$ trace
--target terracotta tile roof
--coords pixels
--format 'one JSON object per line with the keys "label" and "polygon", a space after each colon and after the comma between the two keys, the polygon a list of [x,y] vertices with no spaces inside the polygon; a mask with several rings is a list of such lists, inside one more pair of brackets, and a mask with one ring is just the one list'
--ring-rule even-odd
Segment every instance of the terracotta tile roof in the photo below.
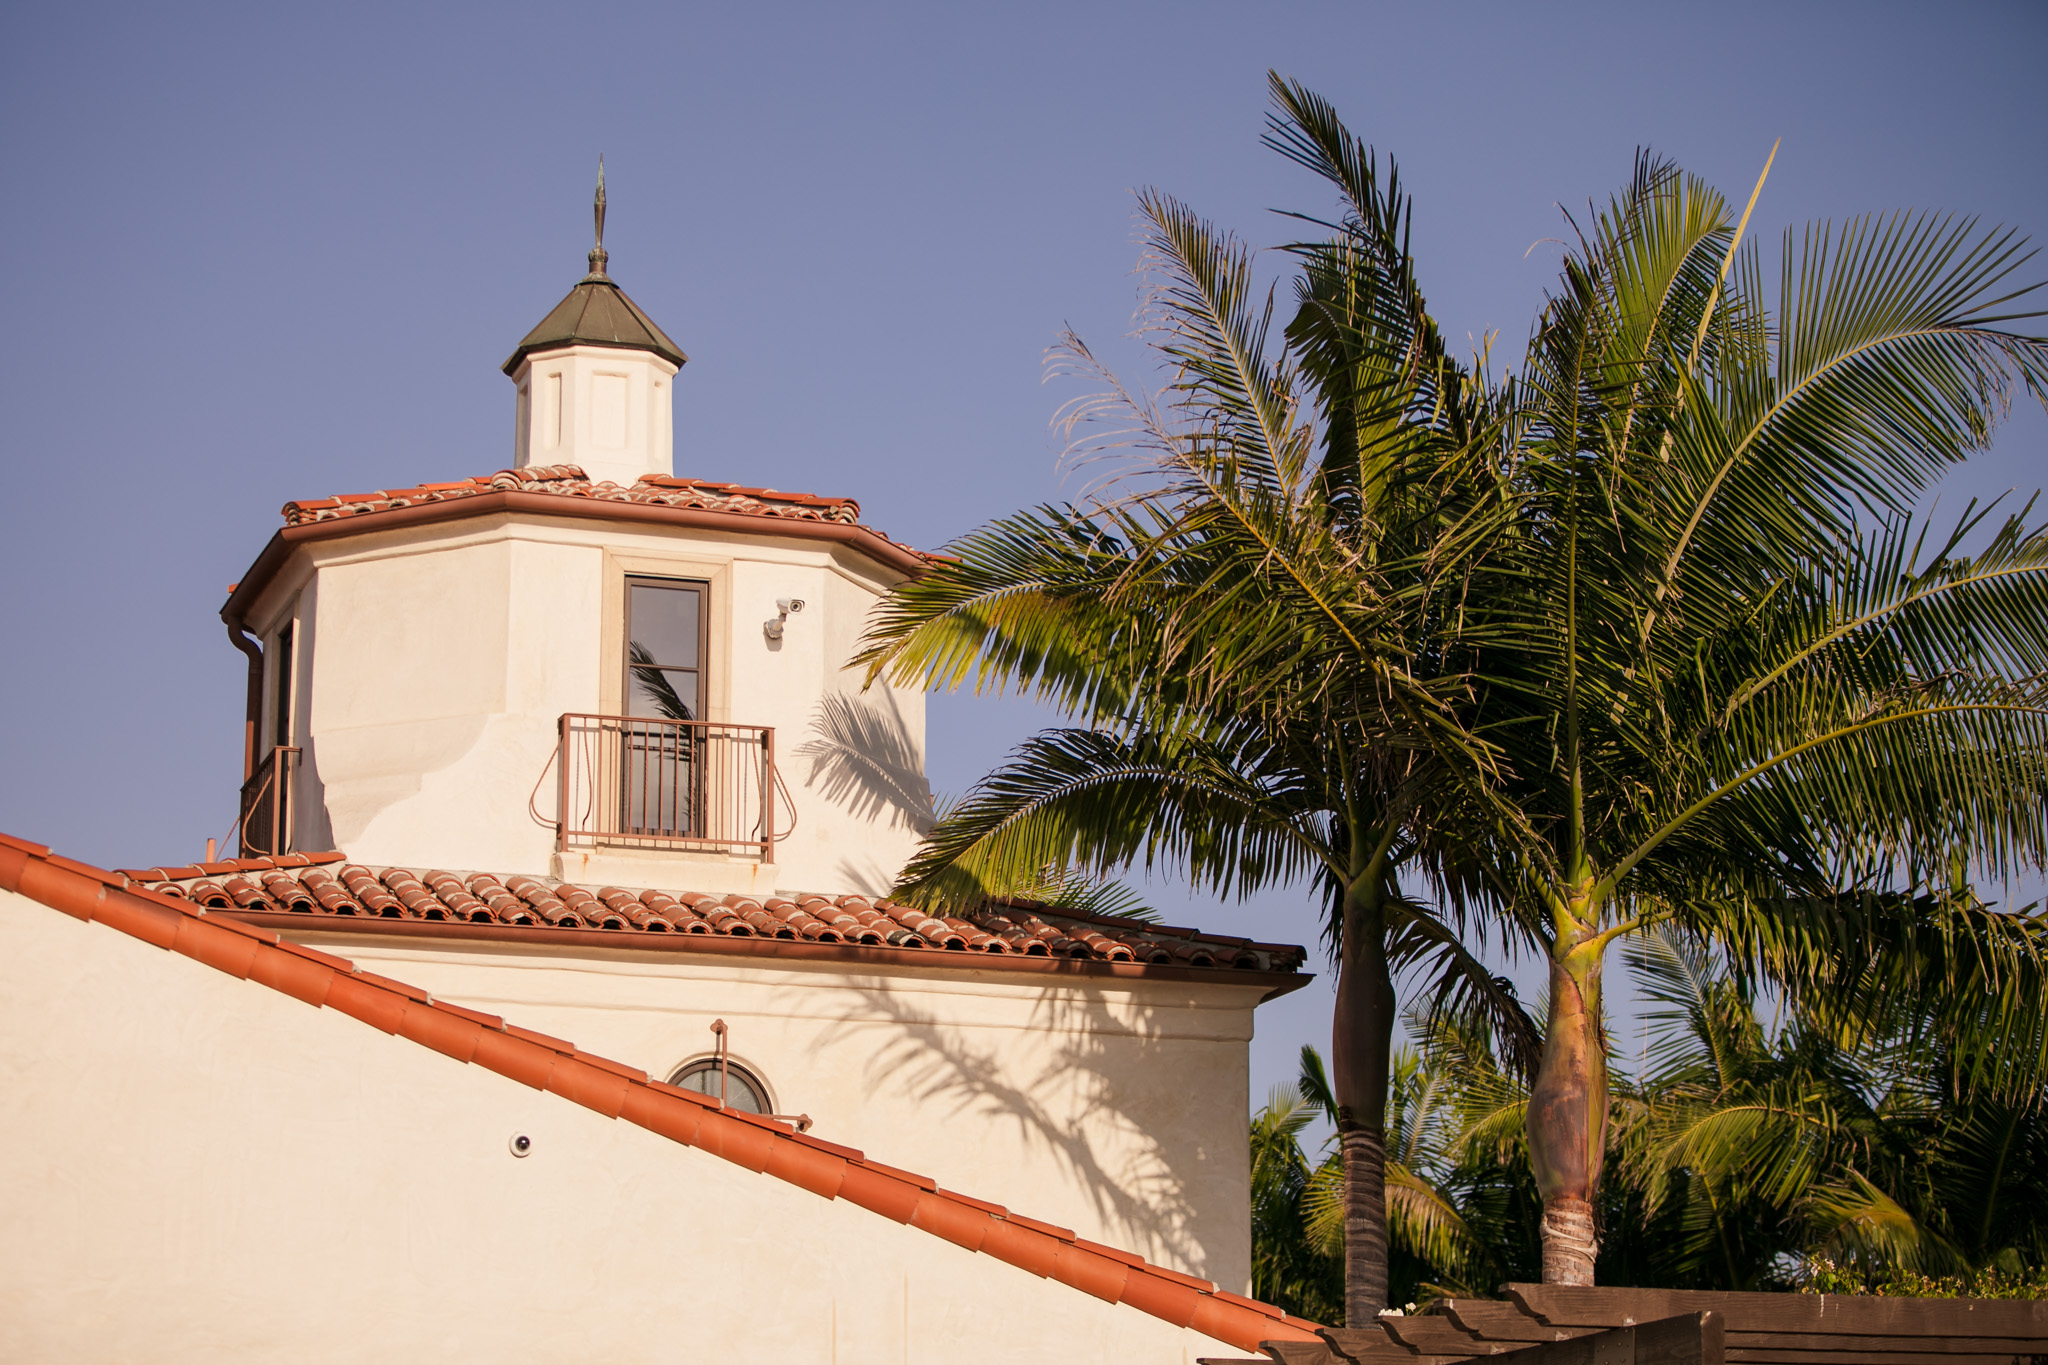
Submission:
{"label": "terracotta tile roof", "polygon": [[654,1081],[643,1072],[492,1016],[437,1000],[424,991],[170,895],[126,883],[119,875],[52,854],[47,847],[0,834],[0,886],[79,919],[104,925],[228,973],[344,1014],[464,1062],[478,1066],[831,1199],[838,1198],[1034,1273],[1251,1351],[1265,1341],[1317,1341],[1313,1325],[1274,1308],[989,1203],[938,1188],[925,1177],[867,1159],[861,1152],[797,1132],[791,1125],[722,1108],[707,1097]]}
{"label": "terracotta tile roof", "polygon": [[308,853],[298,852],[250,858],[229,859],[175,866],[117,870],[118,875],[137,881],[173,881],[254,873],[280,868],[303,868],[343,861],[346,855],[338,851]]}
{"label": "terracotta tile roof", "polygon": [[443,924],[514,926],[543,931],[594,930],[638,936],[656,935],[922,951],[933,956],[968,954],[988,959],[975,966],[1047,958],[1171,967],[1289,973],[1298,971],[1306,957],[1302,948],[1023,904],[1009,904],[964,916],[935,916],[885,898],[804,893],[764,897],[582,886],[527,876],[395,867],[375,869],[343,861],[339,852],[145,870],[123,874],[151,889],[213,909],[244,913],[369,921],[406,920]]}
{"label": "terracotta tile roof", "polygon": [[591,480],[578,465],[552,465],[500,471],[488,476],[287,503],[282,510],[284,522],[242,577],[231,586],[221,617],[240,629],[246,613],[301,544],[378,531],[508,513],[558,516],[745,534],[758,533],[845,545],[899,574],[914,577],[945,556],[898,543],[859,521],[858,502],[698,479],[648,475],[629,486]]}
{"label": "terracotta tile roof", "polygon": [[518,492],[601,501],[713,511],[763,517],[858,526],[860,509],[855,499],[827,497],[690,478],[646,474],[628,488],[608,481],[592,482],[580,466],[565,464],[507,470],[463,480],[289,502],[281,510],[287,526],[298,526],[396,509],[452,501],[494,492]]}

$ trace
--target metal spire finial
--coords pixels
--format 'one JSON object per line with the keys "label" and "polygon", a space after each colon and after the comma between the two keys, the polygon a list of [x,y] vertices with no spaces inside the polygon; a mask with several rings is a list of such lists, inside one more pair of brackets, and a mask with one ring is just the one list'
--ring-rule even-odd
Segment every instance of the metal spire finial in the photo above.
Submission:
{"label": "metal spire finial", "polygon": [[596,189],[594,199],[595,244],[588,256],[591,276],[601,278],[606,276],[605,267],[609,256],[603,246],[603,236],[606,212],[606,199],[603,156],[600,154]]}

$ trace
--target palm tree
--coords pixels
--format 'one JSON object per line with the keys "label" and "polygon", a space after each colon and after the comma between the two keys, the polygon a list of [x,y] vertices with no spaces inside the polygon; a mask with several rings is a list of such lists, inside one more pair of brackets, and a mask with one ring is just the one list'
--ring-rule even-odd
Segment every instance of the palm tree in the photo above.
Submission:
{"label": "palm tree", "polygon": [[1550,962],[1549,1019],[1528,1110],[1528,1155],[1543,1199],[1544,1278],[1590,1283],[1610,1090],[1599,988],[1607,948],[1619,938],[1670,921],[1715,934],[1748,961],[1805,987],[1826,984],[1889,924],[1925,950],[1896,970],[1935,963],[1957,984],[2002,1001],[2009,1022],[2030,997],[2022,939],[1977,907],[1939,900],[1892,921],[1841,891],[1910,883],[1959,859],[1999,874],[2048,859],[2042,819],[2048,715],[2033,679],[2048,668],[2048,543],[2018,516],[1989,527],[1975,511],[1931,546],[1907,512],[1929,477],[1975,449],[2001,416],[2016,377],[2035,389],[2048,372],[2048,346],[2000,326],[1998,293],[2024,258],[2011,236],[1917,218],[1814,231],[1788,269],[1774,316],[1740,222],[1712,189],[1648,159],[1609,211],[1596,217],[1537,327],[1522,375],[1505,389],[1448,357],[1413,280],[1406,197],[1327,105],[1276,78],[1270,143],[1330,181],[1344,208],[1327,239],[1298,245],[1297,313],[1277,348],[1247,251],[1161,195],[1141,200],[1162,285],[1154,342],[1175,372],[1163,408],[1114,386],[1113,378],[1073,339],[1068,359],[1113,384],[1109,398],[1068,414],[1081,427],[1115,417],[1120,440],[1144,456],[1105,494],[1000,521],[955,546],[957,558],[897,592],[871,626],[867,661],[901,683],[1018,687],[1052,700],[1073,725],[1034,737],[933,830],[899,894],[966,903],[1002,893],[1051,865],[1101,871],[1143,860],[1225,893],[1312,876],[1323,886],[1340,976],[1331,1061],[1344,1159],[1347,1319],[1357,1323],[1385,1304],[1385,1112],[1394,1013],[1391,973],[1415,952],[1441,962],[1441,984],[1493,1009],[1511,1043],[1521,1012],[1456,939],[1468,911],[1491,905]]}
{"label": "palm tree", "polygon": [[[1629,940],[1622,955],[1646,1007],[1642,1074],[1615,1078],[1607,1154],[1616,1174],[1600,1191],[1609,1238],[1601,1251],[1603,1272],[1644,1287],[1748,1291],[1824,1284],[1841,1293],[1904,1285],[1912,1292],[1982,1292],[1988,1287],[2038,1285],[2048,1268],[2048,1241],[2038,1213],[2048,1190],[2048,1078],[2022,1058],[1999,1056],[2002,1085],[1982,1084],[1978,1052],[1995,1049],[2006,1029],[1985,1004],[1937,1029],[1926,1022],[1947,1012],[1938,978],[1907,985],[1870,978],[1853,998],[1790,997],[1759,1004],[1756,981],[1732,971],[1716,949],[1665,925]],[[1390,1237],[1396,1297],[1486,1296],[1504,1281],[1529,1278],[1541,1261],[1535,1233],[1539,1203],[1524,1120],[1530,1090],[1469,1012],[1408,1011],[1413,1046],[1396,1052],[1388,1109]],[[1341,1156],[1329,1147],[1313,1161],[1299,1145],[1306,1124],[1333,1109],[1319,1055],[1305,1047],[1298,1081],[1279,1087],[1253,1122],[1256,1290],[1308,1316],[1317,1312],[1316,1286],[1333,1280],[1342,1262]],[[2018,921],[2035,940],[2048,940],[2048,920],[2033,914]]]}
{"label": "palm tree", "polygon": [[[1528,1086],[1505,1065],[1484,1022],[1467,1012],[1424,1009],[1406,1011],[1406,1022],[1419,1043],[1394,1053],[1387,1109],[1388,1149],[1386,1172],[1392,1296],[1400,1301],[1487,1295],[1507,1279],[1525,1278],[1536,1260],[1532,1212],[1536,1206],[1521,1122]],[[1315,1317],[1317,1285],[1342,1270],[1344,1241],[1344,1159],[1333,1137],[1312,1164],[1300,1144],[1300,1132],[1318,1115],[1335,1125],[1336,1106],[1320,1053],[1305,1045],[1297,1081],[1277,1087],[1252,1123],[1255,1291],[1303,1316]]]}
{"label": "palm tree", "polygon": [[2027,1273],[2048,1266],[2048,1238],[2037,1215],[2048,1190],[2048,1107],[2037,1068],[2012,1065],[2003,1087],[1978,1084],[1970,1043],[1993,1041],[2003,1031],[1990,1008],[1952,1032],[1923,1027],[1941,1007],[1911,992],[1871,991],[1849,1008],[1798,1008],[1775,1030],[1757,1011],[1751,987],[1720,969],[1703,945],[1659,930],[1631,944],[1624,954],[1651,1009],[1641,1112],[1619,1143],[1629,1183],[1643,1192],[1646,1211],[1663,1230],[1659,1269],[1664,1280],[1743,1289],[1817,1258],[1856,1264],[1868,1283],[1898,1272],[1935,1276]]}
{"label": "palm tree", "polygon": [[[902,685],[1016,687],[1058,704],[1075,723],[1034,736],[939,822],[898,883],[897,896],[958,906],[1009,893],[1048,865],[1105,872],[1138,862],[1176,866],[1195,886],[1227,895],[1309,878],[1320,886],[1339,977],[1332,1041],[1334,1099],[1345,1173],[1346,1320],[1368,1323],[1388,1301],[1383,1167],[1394,970],[1427,957],[1443,991],[1494,1012],[1505,1034],[1533,1048],[1533,1030],[1509,991],[1478,964],[1452,927],[1477,889],[1468,825],[1491,817],[1475,786],[1490,759],[1460,718],[1469,695],[1461,604],[1473,557],[1491,541],[1504,513],[1496,396],[1447,353],[1415,287],[1400,185],[1315,96],[1276,78],[1272,144],[1337,185],[1343,210],[1327,241],[1301,245],[1296,322],[1276,346],[1273,295],[1254,289],[1251,251],[1160,194],[1140,197],[1158,289],[1152,341],[1174,375],[1162,404],[1131,394],[1070,337],[1063,358],[1110,391],[1069,411],[1070,431],[1116,430],[1086,450],[1124,460],[1120,478],[1089,500],[1005,518],[963,539],[923,578],[898,588],[871,619],[865,662]],[[1403,892],[1403,871],[1439,892],[1434,906]]]}
{"label": "palm tree", "polygon": [[[2043,819],[2048,720],[2037,678],[2048,665],[2048,539],[2017,515],[1991,526],[1973,508],[1950,537],[1928,542],[1910,512],[1929,479],[1983,445],[2018,379],[2037,391],[2048,370],[2048,344],[2009,330],[2010,276],[2027,257],[2013,235],[1925,217],[1865,219],[1788,238],[1775,308],[1745,225],[1711,187],[1644,157],[1631,184],[1589,225],[1536,327],[1518,383],[1518,535],[1481,566],[1487,638],[1514,641],[1490,652],[1474,727],[1500,748],[1502,839],[1490,850],[1521,932],[1549,959],[1547,1035],[1529,1109],[1529,1149],[1543,1197],[1544,1279],[1591,1284],[1610,1087],[1600,1003],[1603,959],[1614,940],[1673,920],[1723,935],[1794,981],[1828,974],[1831,953],[1869,945],[1840,890],[1923,878],[1960,860],[1999,874],[2048,859]],[[1976,944],[1972,981],[2012,1002],[2025,947],[1980,910],[1945,901],[1930,910],[1950,938]]]}

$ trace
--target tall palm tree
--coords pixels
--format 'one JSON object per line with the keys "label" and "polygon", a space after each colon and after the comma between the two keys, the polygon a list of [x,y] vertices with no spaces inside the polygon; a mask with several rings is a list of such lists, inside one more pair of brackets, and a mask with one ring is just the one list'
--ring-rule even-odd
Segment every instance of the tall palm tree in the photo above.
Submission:
{"label": "tall palm tree", "polygon": [[[1504,1063],[1487,1026],[1469,1012],[1410,1007],[1404,1018],[1417,1043],[1394,1054],[1387,1110],[1388,1150],[1386,1173],[1392,1294],[1398,1299],[1486,1296],[1504,1281],[1526,1277],[1536,1262],[1533,1209],[1537,1198],[1528,1171],[1522,1120],[1528,1084]],[[1269,1271],[1254,1287],[1301,1316],[1315,1317],[1317,1287],[1342,1265],[1344,1238],[1343,1157],[1333,1138],[1313,1162],[1302,1149],[1298,1135],[1318,1115],[1335,1125],[1336,1105],[1320,1053],[1304,1045],[1297,1081],[1275,1087],[1266,1107],[1253,1117],[1254,1264]]]}
{"label": "tall palm tree", "polygon": [[[2035,1284],[2048,1269],[2048,1238],[2038,1214],[2048,1187],[2048,1077],[2019,1057],[2000,1056],[2004,1085],[1982,1084],[1977,1051],[1995,1050],[2006,1031],[1984,1003],[1935,1030],[1925,1022],[1946,1012],[1944,982],[1869,979],[1853,997],[1792,996],[1759,1003],[1758,986],[1699,938],[1662,925],[1628,941],[1622,955],[1644,1005],[1642,1070],[1615,1083],[1607,1154],[1615,1170],[1600,1198],[1610,1237],[1601,1252],[1603,1268],[1640,1287],[1743,1290],[1795,1287],[1821,1274],[1855,1289],[1932,1279],[1981,1287],[1988,1276]],[[1397,1294],[1483,1296],[1503,1281],[1528,1278],[1540,1261],[1525,1112],[1530,1092],[1469,1015],[1421,1009],[1406,1016],[1415,1045],[1397,1053],[1389,1110],[1388,1186]],[[1253,1123],[1259,1209],[1254,1221],[1255,1261],[1289,1269],[1260,1288],[1296,1304],[1341,1246],[1334,1153],[1315,1164],[1300,1148],[1298,1134],[1328,1101],[1319,1058],[1305,1048],[1298,1082],[1280,1087]],[[2036,943],[2048,941],[2048,916],[2015,921]]]}
{"label": "tall palm tree", "polygon": [[[1435,1008],[1426,1002],[1403,1011],[1412,1045],[1396,1050],[1388,1107],[1389,1151],[1387,1169],[1389,1243],[1398,1266],[1397,1297],[1487,1296],[1533,1261],[1534,1196],[1522,1134],[1528,1075],[1503,1057],[1494,1031],[1470,1010]],[[1342,1229],[1335,1219],[1342,1171],[1326,1164],[1311,1180],[1303,1198],[1312,1243],[1332,1246]],[[1322,1064],[1312,1049],[1303,1048],[1300,1088],[1312,1098],[1319,1093]]]}
{"label": "tall palm tree", "polygon": [[[1931,478],[1982,446],[2018,380],[2038,391],[2048,368],[2044,340],[2010,330],[2013,273],[2028,257],[2013,236],[1943,219],[1899,216],[1789,234],[1775,300],[1741,218],[1712,187],[1644,157],[1631,184],[1588,225],[1536,327],[1518,383],[1518,533],[1484,568],[1488,635],[1515,643],[1490,653],[1476,727],[1501,748],[1503,839],[1492,851],[1521,930],[1549,959],[1549,1018],[1529,1115],[1530,1152],[1543,1196],[1544,1279],[1591,1284],[1609,1088],[1600,994],[1605,951],[1616,939],[1671,920],[1724,935],[1796,980],[1828,974],[1831,956],[1868,945],[1838,892],[1972,863],[1996,874],[2043,864],[2048,716],[2038,678],[2048,664],[2048,539],[2017,515],[1994,525],[1972,510],[1951,536],[1928,541],[1910,511]],[[1979,910],[1945,902],[1928,912],[1975,945],[1971,981],[2012,1002],[2025,947]]]}
{"label": "tall palm tree", "polygon": [[[1063,707],[1076,724],[1035,737],[941,822],[904,876],[903,895],[961,901],[999,893],[1052,867],[1168,862],[1221,893],[1308,875],[1323,885],[1340,979],[1331,1057],[1346,1181],[1346,1314],[1359,1322],[1385,1303],[1384,1173],[1392,984],[1403,951],[1439,953],[1446,984],[1493,1008],[1511,1040],[1520,1014],[1452,933],[1470,906],[1493,903],[1550,964],[1549,1015],[1527,1119],[1548,1280],[1590,1283],[1609,1104],[1600,987],[1608,947],[1667,920],[1717,935],[1758,967],[1817,984],[1899,926],[1926,962],[2018,1013],[2029,1000],[2027,947],[1994,917],[1949,899],[1899,921],[1839,893],[1970,862],[1997,874],[2047,861],[2048,717],[2034,679],[2048,668],[2048,542],[2017,516],[1928,543],[1908,513],[1929,478],[1982,444],[2018,381],[2041,388],[2048,346],[2001,326],[2021,245],[1970,225],[1904,217],[1812,232],[1788,259],[1774,314],[1745,224],[1711,188],[1649,159],[1572,252],[1516,382],[1502,390],[1447,355],[1415,285],[1399,184],[1314,96],[1276,78],[1273,145],[1337,186],[1343,211],[1324,240],[1298,245],[1297,313],[1277,348],[1243,248],[1160,195],[1141,200],[1162,285],[1154,340],[1176,376],[1162,407],[1120,389],[1069,414],[1078,426],[1112,416],[1139,459],[1111,493],[999,521],[956,546],[957,558],[895,594],[872,625],[867,661],[902,682],[1027,688]],[[1433,905],[1404,895],[1402,875],[1435,891]],[[1068,359],[1101,374],[1077,339]]]}
{"label": "tall palm tree", "polygon": [[[1048,865],[1106,871],[1138,862],[1170,865],[1220,895],[1309,878],[1320,886],[1339,977],[1332,1040],[1333,1086],[1345,1176],[1345,1316],[1363,1324],[1387,1305],[1384,1116],[1395,1005],[1392,972],[1428,957],[1440,987],[1495,1012],[1506,1035],[1533,1048],[1533,1030],[1510,993],[1481,967],[1450,927],[1477,888],[1465,824],[1491,817],[1475,793],[1490,756],[1461,719],[1470,694],[1462,602],[1472,559],[1497,535],[1503,514],[1499,403],[1480,379],[1449,356],[1415,286],[1400,185],[1313,95],[1276,78],[1272,143],[1337,186],[1342,209],[1326,241],[1301,246],[1296,321],[1283,340],[1272,337],[1275,298],[1254,288],[1252,252],[1163,195],[1140,197],[1157,284],[1152,341],[1174,375],[1161,403],[1131,394],[1071,338],[1064,359],[1108,386],[1108,396],[1070,410],[1071,431],[1114,430],[1093,451],[1122,460],[1119,479],[1089,500],[1005,518],[965,538],[923,578],[900,587],[872,617],[864,660],[902,685],[1016,687],[1053,701],[1075,722],[1031,738],[938,823],[898,884],[899,897],[958,904],[1007,893]],[[1434,906],[1405,893],[1402,873],[1439,892]]]}

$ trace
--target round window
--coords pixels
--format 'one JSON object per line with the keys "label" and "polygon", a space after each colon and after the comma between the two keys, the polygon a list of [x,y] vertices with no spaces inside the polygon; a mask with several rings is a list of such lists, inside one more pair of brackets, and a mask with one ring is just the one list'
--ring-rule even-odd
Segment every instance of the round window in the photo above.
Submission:
{"label": "round window", "polygon": [[[728,1107],[755,1114],[770,1113],[766,1086],[743,1067],[728,1062],[725,1067],[726,1090],[722,1098]],[[669,1084],[720,1099],[721,1069],[717,1059],[706,1058],[685,1065],[671,1077]]]}

